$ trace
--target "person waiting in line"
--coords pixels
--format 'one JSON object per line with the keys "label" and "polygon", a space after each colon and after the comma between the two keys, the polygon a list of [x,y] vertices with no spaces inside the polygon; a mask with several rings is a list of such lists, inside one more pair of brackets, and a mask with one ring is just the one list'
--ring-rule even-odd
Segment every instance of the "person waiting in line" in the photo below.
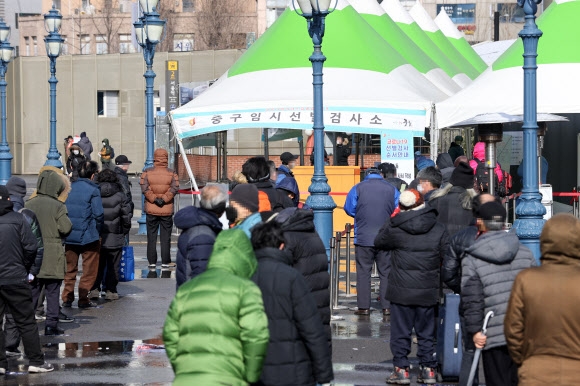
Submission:
{"label": "person waiting in line", "polygon": [[441,153],[437,156],[436,165],[437,169],[441,172],[442,176],[442,181],[441,186],[445,186],[449,181],[455,167],[452,160],[450,155],[447,153]]}
{"label": "person waiting in line", "polygon": [[[292,171],[296,165],[296,161],[299,157],[289,152],[285,152],[280,155],[281,164],[277,170],[276,185],[280,183],[284,178],[289,177],[295,177]],[[269,179],[274,179],[271,175]]]}
{"label": "person waiting in line", "polygon": [[453,163],[458,157],[466,155],[465,154],[463,147],[462,149],[463,138],[460,134],[454,137],[454,142],[451,142],[448,152],[448,153],[451,157]]}
{"label": "person waiting in line", "polygon": [[102,142],[102,147],[98,155],[100,157],[102,165],[102,169],[110,169],[112,164],[111,160],[113,160],[115,156],[113,148],[110,146],[109,141],[106,137]]}
{"label": "person waiting in line", "polygon": [[408,183],[402,179],[397,177],[397,170],[395,165],[391,163],[382,163],[377,167],[382,174],[384,179],[388,182],[394,185],[400,192],[404,191],[407,187]]}
{"label": "person waiting in line", "polygon": [[426,168],[421,170],[417,175],[417,179],[418,183],[416,189],[418,191],[421,193],[426,203],[429,201],[431,196],[435,191],[441,187],[442,179],[441,173],[435,166],[430,166]]}
{"label": "person waiting in line", "polygon": [[337,161],[336,166],[349,166],[348,159],[351,154],[351,147],[347,145],[349,145],[349,141],[347,137],[338,136],[336,140],[336,155]]}
{"label": "person waiting in line", "polygon": [[86,131],[85,133],[84,131],[80,133],[80,139],[78,143],[79,146],[82,150],[85,156],[87,161],[90,161],[93,150],[92,142],[90,140],[87,136]]}
{"label": "person waiting in line", "polygon": [[264,157],[252,157],[245,162],[242,167],[242,172],[250,185],[254,185],[259,191],[264,193],[267,195],[271,210],[278,213],[285,208],[293,207],[294,205],[287,195],[282,192],[276,190],[274,185],[270,183],[269,165]]}
{"label": "person waiting in line", "polygon": [[225,213],[231,225],[235,228],[243,230],[250,239],[251,236],[251,229],[257,224],[261,222],[261,219],[259,211],[259,192],[254,184],[242,184],[235,187],[229,198],[229,205],[226,209]]}
{"label": "person waiting in line", "polygon": [[74,180],[78,177],[78,170],[81,165],[87,160],[81,147],[77,144],[72,144],[69,149],[69,155],[66,164],[66,170],[69,177]]}

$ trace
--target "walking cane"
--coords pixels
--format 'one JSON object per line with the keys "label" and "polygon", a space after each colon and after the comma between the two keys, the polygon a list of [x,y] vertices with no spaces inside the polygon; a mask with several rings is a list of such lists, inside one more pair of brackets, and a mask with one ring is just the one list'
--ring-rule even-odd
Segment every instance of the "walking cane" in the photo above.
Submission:
{"label": "walking cane", "polygon": [[[477,348],[474,355],[474,358],[470,372],[468,380],[467,385],[470,386],[472,385],[475,377],[475,374],[479,364],[479,360],[481,353],[482,349],[478,348]],[[485,336],[487,332],[487,326],[489,321],[493,316],[494,318],[494,313],[493,311],[489,311],[484,320],[484,321],[481,333]]]}

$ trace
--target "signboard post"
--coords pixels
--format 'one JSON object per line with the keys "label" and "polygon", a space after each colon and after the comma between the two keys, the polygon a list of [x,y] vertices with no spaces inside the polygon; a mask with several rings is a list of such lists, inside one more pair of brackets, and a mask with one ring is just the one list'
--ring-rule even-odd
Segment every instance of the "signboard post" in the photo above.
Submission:
{"label": "signboard post", "polygon": [[414,179],[414,168],[413,145],[413,132],[405,130],[391,130],[381,135],[381,162],[386,162],[394,164],[397,170],[397,177],[402,179],[409,183]]}
{"label": "signboard post", "polygon": [[179,76],[178,61],[174,60],[167,60],[166,63],[166,75],[165,79],[166,85],[166,104],[165,102],[166,110],[166,114],[173,110],[180,106],[179,93]]}

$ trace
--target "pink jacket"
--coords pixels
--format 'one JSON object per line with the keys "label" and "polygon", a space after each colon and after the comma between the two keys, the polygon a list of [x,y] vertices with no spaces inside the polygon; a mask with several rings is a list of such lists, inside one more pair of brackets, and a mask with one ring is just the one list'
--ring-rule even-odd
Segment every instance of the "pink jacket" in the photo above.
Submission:
{"label": "pink jacket", "polygon": [[[479,142],[475,144],[473,152],[473,159],[469,161],[469,163],[475,174],[477,167],[478,163],[477,163],[476,159],[485,162],[485,142]],[[498,178],[498,181],[501,182],[503,181],[503,175],[502,171],[501,166],[498,161],[495,170],[495,172]]]}

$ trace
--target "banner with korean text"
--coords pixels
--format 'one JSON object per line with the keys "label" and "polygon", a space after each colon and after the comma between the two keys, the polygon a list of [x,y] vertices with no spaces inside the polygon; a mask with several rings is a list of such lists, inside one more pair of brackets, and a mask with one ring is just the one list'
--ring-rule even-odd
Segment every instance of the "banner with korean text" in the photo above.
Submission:
{"label": "banner with korean text", "polygon": [[394,164],[397,170],[397,177],[402,179],[409,183],[414,179],[414,167],[413,144],[413,133],[409,131],[392,130],[381,134],[381,162],[386,162]]}

